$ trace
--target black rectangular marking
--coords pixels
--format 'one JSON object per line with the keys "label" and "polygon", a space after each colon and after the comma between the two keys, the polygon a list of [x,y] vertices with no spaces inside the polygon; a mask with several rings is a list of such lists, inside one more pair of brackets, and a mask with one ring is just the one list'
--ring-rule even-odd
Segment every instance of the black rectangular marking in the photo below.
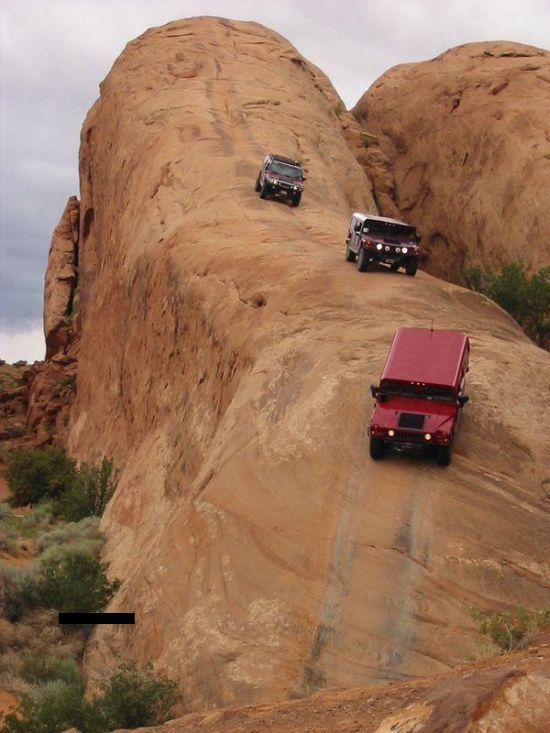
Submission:
{"label": "black rectangular marking", "polygon": [[135,624],[135,613],[109,612],[86,613],[78,612],[71,613],[69,612],[58,613],[58,624],[65,624]]}
{"label": "black rectangular marking", "polygon": [[407,413],[402,412],[399,417],[398,426],[399,427],[407,429],[415,429],[422,430],[424,425],[425,419],[426,416],[421,414]]}

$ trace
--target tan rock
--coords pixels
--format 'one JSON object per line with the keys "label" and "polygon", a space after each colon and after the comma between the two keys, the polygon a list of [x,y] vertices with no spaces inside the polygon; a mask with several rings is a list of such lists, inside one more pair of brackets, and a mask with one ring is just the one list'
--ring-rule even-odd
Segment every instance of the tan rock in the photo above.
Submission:
{"label": "tan rock", "polygon": [[475,265],[498,270],[507,263],[522,259],[531,271],[550,263],[550,140],[547,121],[550,116],[550,52],[521,44],[499,41],[467,44],[452,49],[429,61],[396,66],[381,76],[363,96],[353,111],[363,130],[375,136],[369,150],[379,151],[388,161],[394,187],[396,204],[405,218],[419,228],[429,258],[425,265],[429,272],[459,283],[462,267]]}
{"label": "tan rock", "polygon": [[[124,657],[156,661],[160,669],[178,679],[190,709],[277,700],[310,694],[325,686],[353,686],[425,676],[447,669],[470,653],[477,640],[469,606],[547,605],[550,549],[542,482],[547,479],[549,354],[537,349],[503,311],[482,297],[421,273],[414,279],[382,270],[362,275],[344,261],[344,239],[350,211],[375,209],[369,181],[349,150],[335,110],[337,98],[328,81],[282,38],[256,24],[201,18],[155,28],[129,44],[114,65],[82,129],[79,270],[82,321],[76,402],[72,409],[69,445],[76,457],[92,463],[109,456],[121,470],[117,491],[103,520],[111,573],[125,581],[110,609],[136,611],[136,627],[97,627],[87,649],[87,670],[94,681]],[[450,469],[397,455],[375,465],[368,457],[366,429],[372,405],[368,386],[378,377],[397,325],[431,325],[462,330],[473,339],[469,398]],[[301,157],[307,169],[307,187],[299,208],[257,198],[253,186],[263,154],[269,150]],[[185,75],[172,73],[182,57]]]}
{"label": "tan rock", "polygon": [[46,358],[50,358],[59,351],[66,349],[70,341],[70,312],[76,284],[79,203],[76,196],[70,196],[59,223],[53,233],[50,248],[44,288],[44,329],[47,349]]}

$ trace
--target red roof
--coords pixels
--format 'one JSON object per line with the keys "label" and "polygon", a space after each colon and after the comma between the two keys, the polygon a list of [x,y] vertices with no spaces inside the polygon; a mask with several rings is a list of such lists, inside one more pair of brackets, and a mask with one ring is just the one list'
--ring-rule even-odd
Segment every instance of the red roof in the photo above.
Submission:
{"label": "red roof", "polygon": [[452,387],[456,385],[464,355],[469,353],[469,339],[464,335],[457,332],[416,328],[399,328],[396,332],[382,373],[381,380],[422,383],[426,384]]}

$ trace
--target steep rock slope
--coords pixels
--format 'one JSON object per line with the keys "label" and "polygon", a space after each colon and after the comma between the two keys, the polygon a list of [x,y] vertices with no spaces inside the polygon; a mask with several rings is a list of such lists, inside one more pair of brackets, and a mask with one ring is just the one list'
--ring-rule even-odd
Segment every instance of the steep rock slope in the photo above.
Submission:
{"label": "steep rock slope", "polygon": [[429,61],[396,66],[380,77],[362,97],[353,112],[365,131],[375,136],[367,140],[371,157],[389,160],[394,179],[394,194],[397,205],[406,219],[420,228],[429,257],[425,266],[433,274],[457,282],[463,266],[479,265],[495,269],[521,258],[532,271],[550,262],[550,129],[550,51],[505,41],[468,44],[454,48]]}
{"label": "steep rock slope", "polygon": [[[87,667],[92,679],[122,655],[155,660],[181,683],[188,707],[282,699],[307,694],[327,685],[356,685],[434,673],[465,657],[473,640],[469,606],[540,605],[549,602],[547,425],[542,420],[550,357],[532,345],[505,313],[484,298],[421,273],[415,279],[382,271],[362,275],[342,259],[347,216],[354,208],[374,210],[370,184],[346,145],[334,111],[339,101],[328,81],[282,38],[256,24],[199,17],[152,30],[128,45],[101,87],[101,97],[89,113],[82,132],[79,273],[82,323],[77,395],[71,424],[70,449],[89,462],[110,455],[121,469],[119,487],[103,521],[112,573],[126,581],[110,607],[137,612],[136,628],[97,628],[88,646]],[[371,403],[368,387],[377,377],[397,325],[433,324],[469,332],[473,343],[470,396],[452,466],[444,471],[425,461],[396,456],[376,465],[368,459],[366,429]],[[261,157],[268,150],[300,156],[308,172],[307,188],[299,208],[259,199],[253,188]],[[540,405],[536,422],[530,405]]]}

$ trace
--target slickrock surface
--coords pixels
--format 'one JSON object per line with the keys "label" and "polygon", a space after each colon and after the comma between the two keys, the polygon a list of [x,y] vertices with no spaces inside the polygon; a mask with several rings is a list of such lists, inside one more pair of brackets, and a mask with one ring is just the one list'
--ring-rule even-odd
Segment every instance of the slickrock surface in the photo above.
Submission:
{"label": "slickrock surface", "polygon": [[419,227],[429,257],[424,266],[433,274],[458,283],[462,266],[478,265],[497,270],[504,264],[522,259],[532,271],[550,263],[550,129],[550,52],[521,44],[501,41],[468,44],[454,48],[429,61],[396,66],[381,76],[363,96],[353,111],[364,130],[376,137],[368,139],[367,156],[381,179],[381,186],[391,186],[384,161],[389,160],[396,203],[405,218]]}
{"label": "slickrock surface", "polygon": [[[137,729],[145,733],[258,733],[265,730],[274,733],[333,733],[462,733],[547,733],[550,721],[550,647],[548,636],[539,645],[515,654],[460,668],[447,675],[375,688],[324,691],[302,701],[251,707],[231,708],[209,713],[196,713],[168,723],[163,726]],[[116,733],[130,733],[119,729]]]}
{"label": "slickrock surface", "polygon": [[[283,700],[330,686],[356,686],[434,674],[467,657],[478,641],[468,607],[549,605],[549,588],[548,354],[534,347],[507,315],[484,298],[421,273],[415,279],[381,270],[363,275],[344,260],[344,239],[350,211],[374,209],[370,184],[343,139],[337,114],[338,99],[326,78],[279,36],[256,24],[204,18],[176,22],[150,31],[128,45],[101,86],[101,98],[90,111],[82,131],[79,277],[82,319],[77,396],[71,419],[69,448],[87,462],[110,456],[121,470],[117,492],[103,520],[112,574],[126,581],[109,608],[136,612],[136,628],[96,628],[88,646],[86,667],[93,681],[123,657],[151,660],[180,681],[187,708]],[[432,324],[462,330],[471,335],[473,352],[466,407],[452,465],[444,470],[425,460],[396,456],[375,464],[368,457],[366,428],[371,408],[369,385],[377,379],[396,326]],[[309,176],[300,208],[259,199],[253,188],[262,156],[269,150],[302,158]]]}

